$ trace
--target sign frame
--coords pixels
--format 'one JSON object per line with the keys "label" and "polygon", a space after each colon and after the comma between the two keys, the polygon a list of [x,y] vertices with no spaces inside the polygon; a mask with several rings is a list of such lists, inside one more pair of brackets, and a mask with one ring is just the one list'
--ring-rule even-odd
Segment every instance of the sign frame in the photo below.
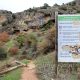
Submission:
{"label": "sign frame", "polygon": [[[80,26],[79,28],[80,24],[80,14],[63,14],[61,15],[57,15],[56,28],[57,34],[56,32],[57,36],[57,40],[58,38],[57,43],[57,49],[58,47],[57,51],[58,62],[59,62],[63,63],[61,62],[69,63],[79,63],[80,61],[80,56],[79,58],[80,55],[77,56],[77,57],[72,54],[75,53],[80,54],[80,47],[79,48],[74,46],[78,46],[79,43],[79,47],[80,45],[80,38],[77,36],[80,35]],[[69,49],[68,53],[67,55],[66,51],[63,50],[62,46],[63,46],[67,45],[68,43],[68,47],[72,47],[70,48]],[[77,49],[76,52],[72,52],[71,50],[73,49],[70,49],[73,47]],[[60,31],[59,30],[60,30],[59,27],[60,26],[64,27],[62,29],[64,30]],[[63,33],[61,34],[59,34],[59,32]],[[66,32],[66,35],[64,33],[62,32]],[[62,47],[59,48],[60,45]],[[67,37],[66,36],[69,36],[69,38]],[[69,32],[70,36],[68,34]],[[73,40],[72,42],[70,41]],[[73,34],[74,32],[74,36]],[[62,52],[62,56],[61,54]],[[66,58],[66,62],[65,60]],[[67,28],[68,27],[70,28]],[[59,37],[60,36],[62,37]],[[63,57],[60,57],[61,56]]]}
{"label": "sign frame", "polygon": [[55,77],[57,78],[58,65],[58,11],[56,11],[55,14],[55,24],[56,30],[55,39],[56,37],[55,42],[55,52],[56,50],[55,55]]}

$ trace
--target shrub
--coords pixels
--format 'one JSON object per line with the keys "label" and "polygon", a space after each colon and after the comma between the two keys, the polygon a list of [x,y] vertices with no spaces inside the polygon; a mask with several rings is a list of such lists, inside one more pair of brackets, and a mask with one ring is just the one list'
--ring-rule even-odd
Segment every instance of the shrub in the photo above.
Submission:
{"label": "shrub", "polygon": [[32,12],[36,10],[32,8],[31,9],[30,7],[27,11]]}
{"label": "shrub", "polygon": [[25,42],[24,46],[25,44],[26,49],[30,48],[34,48],[34,52],[36,50],[37,40],[37,36],[35,34],[29,33],[31,34],[27,34]]}
{"label": "shrub", "polygon": [[12,47],[11,49],[10,47],[9,53],[10,51],[11,55],[15,55],[18,54],[18,48],[16,47]]}
{"label": "shrub", "polygon": [[48,23],[43,25],[42,27],[41,25],[41,30],[45,31],[46,30],[50,29],[52,26],[53,25],[55,24],[51,21],[48,21]]}
{"label": "shrub", "polygon": [[27,40],[31,42],[31,46],[32,48],[35,44],[36,46],[37,40],[37,39],[35,35],[33,34],[28,34],[27,36]]}
{"label": "shrub", "polygon": [[19,47],[22,47],[25,41],[25,36],[22,34],[20,34],[16,39],[19,44]]}
{"label": "shrub", "polygon": [[42,40],[43,41],[38,42],[37,47],[37,51],[40,55],[41,52],[41,54],[45,54],[49,52],[54,50],[55,48],[55,27],[52,27],[52,28],[48,30],[45,34],[45,35]]}
{"label": "shrub", "polygon": [[50,7],[47,3],[43,3],[45,4],[41,7],[39,8],[44,9],[48,9],[46,8]]}
{"label": "shrub", "polygon": [[66,11],[67,9],[67,8],[64,4],[59,8],[62,10]]}
{"label": "shrub", "polygon": [[61,6],[56,3],[52,6],[56,7],[60,7]]}
{"label": "shrub", "polygon": [[37,58],[35,62],[37,70],[37,74],[40,80],[52,80],[54,78],[55,74],[55,63],[54,65],[55,61],[55,57],[52,52],[50,55],[50,53],[46,56],[41,56]]}
{"label": "shrub", "polygon": [[0,33],[0,41],[5,42],[7,42],[9,39],[9,34],[7,32],[4,32]]}
{"label": "shrub", "polygon": [[77,13],[80,13],[80,10],[77,10]]}
{"label": "shrub", "polygon": [[[26,36],[22,35],[18,36],[17,40],[21,45],[23,47],[19,48],[21,49],[20,53],[21,51],[22,56],[26,58],[26,56],[29,60],[30,59],[32,58],[34,53],[36,50],[37,40],[37,36],[36,35],[32,33],[27,33],[29,34],[24,35]],[[23,38],[23,36],[24,36],[24,37]]]}
{"label": "shrub", "polygon": [[55,47],[55,39],[56,31],[55,27],[53,27],[49,30],[48,31],[45,36],[45,38],[47,41],[49,45],[48,44],[49,49],[53,49],[54,51]]}
{"label": "shrub", "polygon": [[35,57],[33,57],[35,54],[37,43],[37,37],[34,33],[30,33],[26,35],[25,41],[24,45],[21,49],[22,52],[21,53],[24,58],[31,59]]}
{"label": "shrub", "polygon": [[75,6],[76,5],[76,1],[71,1],[73,2],[69,2],[68,5],[71,6]]}
{"label": "shrub", "polygon": [[7,53],[11,47],[12,48],[15,44],[14,40],[11,40],[7,42],[4,46],[4,48],[6,49]]}
{"label": "shrub", "polygon": [[25,51],[24,52],[25,55],[27,59],[33,59],[34,57],[34,50],[35,49],[31,48]]}
{"label": "shrub", "polygon": [[3,49],[5,48],[0,47],[0,60],[8,58],[7,57],[7,52]]}
{"label": "shrub", "polygon": [[48,45],[48,41],[47,43],[46,39],[43,39],[42,41],[37,44],[37,50],[38,54],[45,54],[47,51]]}

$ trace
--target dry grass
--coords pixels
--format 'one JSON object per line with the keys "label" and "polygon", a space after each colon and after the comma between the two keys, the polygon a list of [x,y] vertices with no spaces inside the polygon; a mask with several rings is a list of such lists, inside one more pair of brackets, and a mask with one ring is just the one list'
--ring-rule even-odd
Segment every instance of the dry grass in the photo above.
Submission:
{"label": "dry grass", "polygon": [[54,73],[55,65],[54,64],[55,60],[53,56],[55,55],[52,53],[51,53],[46,56],[41,56],[37,58],[35,62],[37,66],[36,69],[37,67],[37,73],[40,80],[50,80],[54,77]]}
{"label": "dry grass", "polygon": [[[51,52],[53,53],[49,53],[49,54],[45,56],[41,56],[37,58],[35,62],[37,66],[36,69],[37,67],[37,72],[38,76],[40,79],[41,80],[50,80],[55,77],[55,52]],[[58,73],[57,78],[56,80],[78,80],[79,75],[78,76],[78,72],[80,74],[79,70],[80,70],[79,66],[80,68],[80,64],[78,63],[58,63],[58,68],[57,75]],[[79,79],[80,80],[80,77]]]}

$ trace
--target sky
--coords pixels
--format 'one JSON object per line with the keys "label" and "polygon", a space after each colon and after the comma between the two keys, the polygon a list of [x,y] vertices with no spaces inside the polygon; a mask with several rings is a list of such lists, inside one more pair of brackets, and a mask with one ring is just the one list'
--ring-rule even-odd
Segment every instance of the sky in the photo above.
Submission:
{"label": "sky", "polygon": [[5,10],[12,11],[14,13],[23,11],[28,9],[29,8],[38,7],[43,6],[44,3],[48,3],[50,6],[54,6],[52,5],[56,3],[61,5],[62,3],[66,3],[74,0],[0,0],[0,8],[1,10]]}

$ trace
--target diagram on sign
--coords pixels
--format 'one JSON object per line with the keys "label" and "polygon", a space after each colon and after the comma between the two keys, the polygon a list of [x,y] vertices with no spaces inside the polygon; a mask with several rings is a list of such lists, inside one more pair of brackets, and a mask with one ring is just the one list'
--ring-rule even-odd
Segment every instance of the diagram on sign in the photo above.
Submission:
{"label": "diagram on sign", "polygon": [[72,54],[72,57],[75,58],[80,58],[80,45],[75,45],[73,46],[69,45],[66,45],[62,46],[63,51],[67,51]]}

